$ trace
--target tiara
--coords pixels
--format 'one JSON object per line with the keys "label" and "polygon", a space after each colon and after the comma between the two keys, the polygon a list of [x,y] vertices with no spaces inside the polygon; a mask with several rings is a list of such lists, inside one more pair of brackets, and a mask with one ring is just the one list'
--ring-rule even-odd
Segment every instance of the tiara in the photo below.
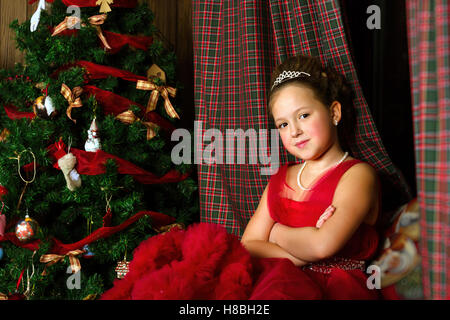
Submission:
{"label": "tiara", "polygon": [[277,85],[281,83],[286,79],[294,79],[299,77],[302,75],[310,76],[310,74],[302,71],[287,71],[285,70],[277,77],[272,86],[271,91]]}

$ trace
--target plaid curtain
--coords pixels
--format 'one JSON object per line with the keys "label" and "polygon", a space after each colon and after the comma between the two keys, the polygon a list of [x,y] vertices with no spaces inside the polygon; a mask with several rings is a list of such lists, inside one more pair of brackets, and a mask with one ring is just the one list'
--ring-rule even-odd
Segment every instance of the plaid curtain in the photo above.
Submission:
{"label": "plaid curtain", "polygon": [[[253,129],[257,132],[274,128],[272,120],[268,118],[266,106],[270,75],[274,67],[288,57],[302,53],[321,57],[322,62],[332,65],[347,77],[355,92],[354,105],[357,111],[356,145],[350,150],[355,157],[369,162],[376,168],[390,195],[392,207],[405,203],[409,197],[406,184],[388,157],[380,139],[358,81],[345,36],[338,0],[272,0],[268,1],[250,0],[194,0],[192,18],[194,59],[196,140],[194,149],[198,156],[217,146],[216,157],[222,140],[224,163],[207,163],[198,158],[201,222],[222,224],[232,233],[241,236],[248,221],[256,209],[263,191],[271,176],[261,174],[262,162],[251,163],[252,156],[257,156],[248,139],[242,150],[235,147],[235,153],[248,153],[244,164],[231,164],[225,160],[227,154],[232,152],[225,143],[225,130]],[[279,165],[296,159],[285,152],[279,139]],[[224,135],[214,136],[214,142],[200,140],[211,128]],[[267,145],[257,146],[269,155],[272,143],[267,138]],[[392,218],[391,212],[383,215],[387,222]]]}
{"label": "plaid curtain", "polygon": [[424,1],[420,0],[407,0],[407,21],[413,113],[417,179],[418,199],[421,217],[420,224],[421,231],[420,250],[422,258],[422,270],[424,297],[430,299],[450,299],[450,163],[450,86],[449,13],[450,7],[447,0]]}

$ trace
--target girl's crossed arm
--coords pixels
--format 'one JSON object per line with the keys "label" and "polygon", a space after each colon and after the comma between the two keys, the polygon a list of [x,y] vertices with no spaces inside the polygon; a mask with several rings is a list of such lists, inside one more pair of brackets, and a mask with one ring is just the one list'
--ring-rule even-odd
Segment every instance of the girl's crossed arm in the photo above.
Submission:
{"label": "girl's crossed arm", "polygon": [[286,258],[292,261],[296,266],[300,266],[310,263],[294,256],[278,245],[269,241],[269,236],[273,226],[274,226],[275,222],[270,216],[267,204],[267,194],[268,186],[266,186],[257,209],[256,209],[255,213],[250,220],[245,230],[241,240],[242,245],[249,251],[252,256],[264,258]]}
{"label": "girl's crossed arm", "polygon": [[348,170],[339,183],[334,195],[333,205],[336,209],[333,215],[323,225],[320,229],[313,227],[294,228],[276,223],[271,230],[270,239],[292,255],[300,259],[311,261],[318,261],[334,255],[346,244],[356,230],[378,202],[377,183],[375,170],[367,164],[357,164]]}

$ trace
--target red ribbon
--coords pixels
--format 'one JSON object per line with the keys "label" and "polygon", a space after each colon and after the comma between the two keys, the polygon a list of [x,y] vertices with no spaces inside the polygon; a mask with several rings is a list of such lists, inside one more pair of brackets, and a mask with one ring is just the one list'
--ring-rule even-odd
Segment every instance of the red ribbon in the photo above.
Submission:
{"label": "red ribbon", "polygon": [[[110,48],[107,53],[114,54],[121,50],[126,44],[134,48],[146,51],[153,41],[153,37],[144,36],[128,35],[116,33],[105,30],[102,30],[103,34],[106,40],[110,47]],[[67,29],[57,34],[59,35],[68,36],[77,36],[78,32],[78,29]],[[49,28],[50,33],[54,33],[54,28]],[[100,41],[103,48],[105,48],[104,44]]]}
{"label": "red ribbon", "polygon": [[[144,216],[150,216],[152,227],[157,229],[163,226],[169,225],[175,221],[175,218],[158,212],[150,211],[140,211],[119,225],[112,227],[108,227],[104,226],[96,230],[88,236],[77,242],[70,244],[65,244],[56,238],[53,238],[53,245],[50,251],[55,254],[64,255],[68,252],[71,251],[83,248],[83,246],[93,242],[110,236],[126,228]],[[27,243],[23,243],[18,240],[15,234],[11,232],[4,235],[5,236],[0,236],[0,242],[5,241],[9,241],[19,247],[34,251],[39,249],[40,240],[35,240]]]}
{"label": "red ribbon", "polygon": [[[87,85],[83,87],[85,93],[95,96],[95,97],[98,102],[102,107],[105,114],[111,114],[116,116],[128,110],[132,104],[133,105],[138,106],[144,113],[146,108],[143,106],[135,102],[121,96],[113,93],[109,91],[103,90],[91,85]],[[157,125],[170,133],[175,129],[174,125],[165,119],[155,112],[152,111],[147,113],[142,119],[144,121],[149,121]]]}
{"label": "red ribbon", "polygon": [[[132,175],[135,180],[143,184],[155,184],[179,182],[185,179],[189,176],[189,173],[182,174],[174,169],[171,170],[161,177],[160,177],[137,166],[130,162],[113,155],[100,150],[96,152],[89,152],[71,147],[70,151],[77,159],[77,173],[85,175],[95,175],[102,174],[106,172],[105,164],[108,159],[113,159],[118,166],[118,172],[121,174],[125,174]],[[57,161],[65,152],[62,147],[62,142],[51,145],[47,148],[49,155],[53,158],[56,163],[55,168],[57,168]]]}
{"label": "red ribbon", "polygon": [[40,240],[39,239],[32,241],[24,243],[20,241],[17,237],[14,232],[10,232],[3,235],[5,236],[0,236],[0,242],[7,241],[9,241],[18,247],[19,247],[30,250],[30,251],[34,251],[39,249]]}
{"label": "red ribbon", "polygon": [[13,120],[24,118],[33,119],[37,116],[33,113],[35,112],[23,112],[18,110],[16,106],[10,105],[6,105],[5,104],[4,109],[8,117],[12,120]]}
{"label": "red ribbon", "polygon": [[128,81],[147,80],[147,78],[143,76],[140,76],[128,71],[108,66],[101,65],[97,64],[87,61],[78,61],[73,65],[79,66],[85,69],[87,78],[93,80],[104,79],[111,76],[123,79]]}
{"label": "red ribbon", "polygon": [[120,69],[108,66],[101,65],[88,61],[81,60],[74,63],[62,66],[55,71],[51,75],[52,78],[56,78],[61,72],[69,69],[75,67],[80,67],[85,69],[84,79],[86,84],[91,80],[105,79],[110,76],[120,78],[129,81],[147,80],[146,76],[140,76],[125,70]]}
{"label": "red ribbon", "polygon": [[83,246],[91,243],[100,239],[108,237],[126,228],[138,220],[142,217],[146,215],[150,216],[152,221],[151,222],[152,227],[157,228],[157,226],[164,226],[173,223],[176,219],[161,213],[150,211],[140,211],[125,221],[121,224],[117,226],[111,227],[102,227],[96,230],[85,238],[77,242],[70,244],[64,244],[59,240],[55,238],[54,241],[54,245],[52,248],[51,252],[57,254],[63,255],[70,251],[82,248]]}
{"label": "red ribbon", "polygon": [[142,50],[147,51],[149,47],[153,42],[153,38],[147,36],[125,35],[104,30],[103,33],[111,48],[108,52],[113,54],[119,51],[123,46],[128,45],[134,48]]}

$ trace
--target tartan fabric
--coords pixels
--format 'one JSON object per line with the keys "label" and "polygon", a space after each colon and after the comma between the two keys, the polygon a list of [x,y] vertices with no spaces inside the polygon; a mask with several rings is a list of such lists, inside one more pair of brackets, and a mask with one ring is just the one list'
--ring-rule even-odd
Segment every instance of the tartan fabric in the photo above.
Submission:
{"label": "tartan fabric", "polygon": [[[338,0],[298,1],[280,0],[261,1],[253,0],[193,0],[193,33],[195,93],[195,119],[199,125],[195,132],[197,142],[194,147],[197,154],[201,154],[211,141],[200,141],[207,129],[216,129],[224,135],[227,129],[236,130],[240,128],[244,131],[252,128],[256,130],[274,128],[272,119],[268,118],[266,105],[270,76],[274,66],[291,56],[301,53],[318,56],[325,62],[333,64],[339,72],[344,73],[355,91],[356,96],[354,103],[357,113],[356,145],[351,151],[355,157],[369,162],[399,191],[393,193],[397,204],[407,202],[409,195],[405,182],[391,162],[383,146],[360,87],[345,37]],[[249,157],[244,164],[213,163],[197,160],[199,179],[201,221],[222,224],[232,233],[241,236],[248,221],[256,209],[263,191],[269,180],[270,175],[261,175],[260,170],[262,166],[258,160],[254,165],[250,160],[252,155],[249,151],[249,142],[245,150],[236,148],[236,152],[247,152]],[[279,140],[279,165],[294,160],[293,156],[287,154]],[[232,152],[228,146],[224,144],[224,153]],[[386,214],[384,218],[390,219],[392,215]],[[264,152],[270,153],[269,145]]]}
{"label": "tartan fabric", "polygon": [[407,14],[408,42],[410,65],[410,76],[412,94],[414,134],[416,160],[417,192],[421,217],[420,222],[421,233],[420,246],[420,251],[422,258],[422,274],[424,297],[428,299],[450,299],[450,171],[449,167],[450,155],[450,71],[449,60],[450,56],[449,43],[449,12],[450,8],[448,1],[442,0],[428,1],[406,0]]}

